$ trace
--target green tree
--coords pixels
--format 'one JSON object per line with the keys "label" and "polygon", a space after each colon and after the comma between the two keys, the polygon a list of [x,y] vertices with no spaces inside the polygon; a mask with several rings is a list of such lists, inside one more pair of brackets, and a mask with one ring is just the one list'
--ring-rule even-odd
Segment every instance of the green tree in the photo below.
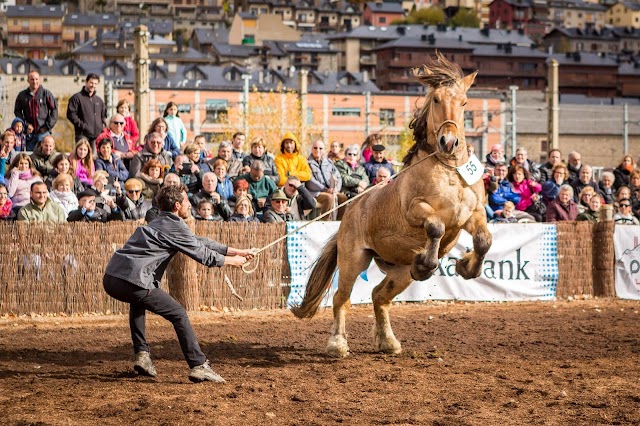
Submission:
{"label": "green tree", "polygon": [[460,8],[456,13],[451,19],[450,24],[457,27],[469,27],[476,28],[480,27],[480,21],[475,11],[470,9]]}
{"label": "green tree", "polygon": [[436,6],[432,6],[428,8],[416,9],[418,10],[413,9],[408,15],[405,19],[392,21],[392,24],[422,24],[435,25],[445,23],[446,19],[445,12],[444,14],[443,10]]}

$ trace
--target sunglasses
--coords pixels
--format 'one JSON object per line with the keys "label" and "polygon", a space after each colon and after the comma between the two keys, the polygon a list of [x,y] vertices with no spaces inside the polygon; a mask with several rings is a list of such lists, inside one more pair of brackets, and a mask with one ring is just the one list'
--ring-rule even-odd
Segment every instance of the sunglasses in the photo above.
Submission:
{"label": "sunglasses", "polygon": [[127,193],[132,194],[136,193],[140,193],[142,191],[140,190],[127,190]]}
{"label": "sunglasses", "polygon": [[350,156],[356,156],[359,154],[353,153],[348,153],[345,155]]}
{"label": "sunglasses", "polygon": [[111,123],[118,125],[124,125],[125,123],[126,122],[118,121],[114,121]]}
{"label": "sunglasses", "polygon": [[623,207],[632,207],[628,204],[621,204],[618,206]]}

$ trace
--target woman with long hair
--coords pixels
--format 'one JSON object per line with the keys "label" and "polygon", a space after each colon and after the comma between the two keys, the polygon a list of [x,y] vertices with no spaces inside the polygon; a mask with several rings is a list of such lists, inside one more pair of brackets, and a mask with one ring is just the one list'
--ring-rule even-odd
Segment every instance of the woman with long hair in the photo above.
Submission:
{"label": "woman with long hair", "polygon": [[253,222],[260,223],[259,219],[255,215],[253,208],[252,201],[246,196],[240,196],[236,201],[234,210],[234,214],[227,220],[230,222]]}
{"label": "woman with long hair", "polygon": [[71,169],[74,170],[75,174],[84,186],[89,186],[93,185],[93,175],[95,171],[95,167],[93,157],[91,146],[89,142],[86,138],[81,138],[75,145],[73,153],[68,157],[71,164]]}
{"label": "woman with long hair", "polygon": [[633,171],[635,167],[633,157],[630,154],[624,155],[620,163],[613,171],[615,178],[614,184],[613,186],[616,190],[622,186],[628,186],[630,183],[630,176]]}
{"label": "woman with long hair", "polygon": [[372,155],[373,150],[372,149],[373,146],[382,143],[382,137],[379,133],[375,133],[369,135],[365,140],[360,148],[361,154],[361,163],[365,163],[369,161]]}
{"label": "woman with long hair", "polygon": [[517,165],[510,168],[507,178],[511,182],[514,192],[519,194],[521,198],[516,207],[517,210],[524,211],[534,216],[537,222],[542,222],[545,216],[546,208],[543,212],[543,205],[540,193],[543,187],[537,182],[531,180],[529,172],[523,166]]}
{"label": "woman with long hair", "polygon": [[68,174],[72,177],[73,181],[73,191],[76,195],[81,192],[85,189],[83,184],[75,174],[75,171],[71,167],[71,163],[67,155],[63,153],[60,153],[53,159],[52,163],[53,169],[46,178],[45,182],[50,191],[52,187],[52,183],[55,178],[61,174]]}
{"label": "woman with long hair", "polygon": [[15,220],[16,215],[12,208],[13,205],[11,200],[9,199],[8,190],[7,186],[3,183],[0,183],[0,221],[8,221]]}
{"label": "woman with long hair", "polygon": [[170,134],[168,132],[168,126],[166,120],[161,117],[157,117],[151,124],[148,130],[147,135],[145,138],[145,142],[151,133],[157,132],[162,136],[164,143],[164,150],[171,153],[172,161],[176,156],[180,154],[180,147]]}
{"label": "woman with long hair", "polygon": [[19,153],[13,158],[6,174],[6,179],[8,194],[12,201],[14,211],[30,203],[31,185],[36,182],[42,182],[41,175],[35,168],[29,155],[25,153]]}
{"label": "woman with long hair", "polygon": [[186,143],[187,135],[186,127],[183,122],[179,116],[177,103],[173,102],[169,102],[166,106],[164,111],[163,116],[167,125],[167,133],[171,135],[172,137],[179,145],[181,147]]}
{"label": "woman with long hair", "polygon": [[123,99],[118,102],[117,107],[117,112],[123,116],[125,120],[124,132],[128,134],[132,141],[134,145],[139,148],[138,150],[142,149],[143,145],[138,147],[138,143],[140,139],[140,134],[137,123],[133,117],[130,112],[130,105],[127,99]]}

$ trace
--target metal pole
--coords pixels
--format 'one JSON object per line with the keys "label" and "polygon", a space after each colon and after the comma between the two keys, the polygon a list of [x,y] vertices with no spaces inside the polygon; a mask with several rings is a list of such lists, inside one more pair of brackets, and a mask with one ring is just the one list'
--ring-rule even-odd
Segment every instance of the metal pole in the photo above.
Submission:
{"label": "metal pole", "polygon": [[249,132],[249,126],[248,122],[249,108],[249,80],[253,77],[248,74],[243,74],[242,77],[244,81],[243,92],[243,133],[248,136]]}
{"label": "metal pole", "polygon": [[518,88],[518,86],[513,85],[509,87],[511,91],[511,155],[514,156],[517,148],[517,136],[516,115],[516,110],[517,102],[516,95]]}
{"label": "metal pole", "polygon": [[623,104],[623,155],[625,155],[629,152],[628,149],[628,140],[629,136],[628,129],[629,122],[628,117],[628,104],[624,103],[626,104]]}
{"label": "metal pole", "polygon": [[558,104],[559,100],[559,91],[558,87],[559,83],[559,77],[558,70],[559,64],[557,60],[554,59],[549,62],[548,81],[548,134],[547,138],[550,149],[559,149],[559,108]]}
{"label": "metal pole", "polygon": [[368,137],[370,130],[370,97],[371,93],[369,91],[365,92],[365,133],[364,138]]}

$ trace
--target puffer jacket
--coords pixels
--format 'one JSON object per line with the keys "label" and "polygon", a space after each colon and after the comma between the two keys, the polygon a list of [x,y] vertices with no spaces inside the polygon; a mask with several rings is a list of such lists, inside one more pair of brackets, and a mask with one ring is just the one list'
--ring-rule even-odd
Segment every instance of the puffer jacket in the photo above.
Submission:
{"label": "puffer jacket", "polygon": [[342,179],[340,173],[333,162],[331,162],[325,155],[319,160],[314,159],[311,155],[308,157],[308,161],[311,171],[311,178],[305,185],[313,197],[317,197],[319,193],[327,191],[332,185],[337,191],[341,191],[342,187]]}
{"label": "puffer jacket", "polygon": [[[284,185],[289,176],[297,176],[302,183],[307,182],[311,177],[311,170],[307,161],[307,160],[300,152],[299,142],[293,133],[287,132],[283,137],[281,143],[281,153],[275,157],[275,163],[279,178],[278,186],[280,187]],[[284,153],[284,141],[288,139],[294,140],[295,145],[295,149],[293,153]]]}
{"label": "puffer jacket", "polygon": [[358,165],[354,170],[345,160],[340,160],[335,163],[335,165],[340,174],[342,181],[342,192],[348,196],[354,196],[356,193],[356,189],[360,181],[364,180],[366,183],[366,187],[370,184],[366,171],[362,165]]}
{"label": "puffer jacket", "polygon": [[516,204],[516,209],[522,211],[526,211],[527,208],[533,204],[532,197],[534,193],[539,193],[542,188],[540,184],[534,181],[526,179],[519,183],[512,182],[513,192],[520,194],[521,200]]}

